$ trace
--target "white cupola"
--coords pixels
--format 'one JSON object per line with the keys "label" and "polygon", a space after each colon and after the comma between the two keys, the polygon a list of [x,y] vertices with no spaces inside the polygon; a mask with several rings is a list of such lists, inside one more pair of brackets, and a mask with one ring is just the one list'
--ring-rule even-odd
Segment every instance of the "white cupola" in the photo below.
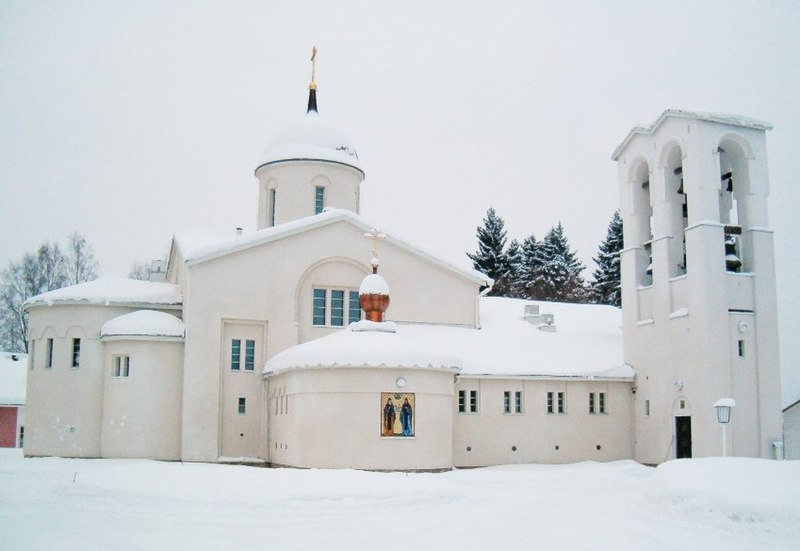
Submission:
{"label": "white cupola", "polygon": [[365,177],[353,143],[345,133],[321,117],[318,111],[315,76],[316,47],[312,55],[312,79],[310,83],[307,112],[301,119],[276,135],[268,145],[255,172],[259,182],[258,230],[321,213],[327,206],[359,212],[359,188]]}

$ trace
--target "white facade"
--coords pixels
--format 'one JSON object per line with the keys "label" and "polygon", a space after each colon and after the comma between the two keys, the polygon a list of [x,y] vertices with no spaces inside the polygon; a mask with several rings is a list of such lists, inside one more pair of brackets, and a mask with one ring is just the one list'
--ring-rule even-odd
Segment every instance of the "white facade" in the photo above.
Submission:
{"label": "white facade", "polygon": [[625,360],[637,373],[634,409],[636,460],[654,464],[673,458],[721,455],[721,431],[713,405],[719,398],[733,398],[736,404],[728,430],[729,455],[755,457],[773,457],[773,442],[781,440],[780,392],[773,241],[767,218],[768,185],[765,137],[768,124],[739,117],[667,110],[651,127],[634,129],[613,154],[619,165],[621,206],[625,246],[621,256]]}
{"label": "white facade", "polygon": [[[771,239],[766,223],[766,174],[763,127],[690,116],[666,116],[648,131],[634,131],[619,149],[626,250],[623,254],[624,350],[618,309],[602,306],[539,303],[543,317],[518,300],[481,298],[481,290],[491,283],[484,275],[454,266],[390,235],[379,244],[380,274],[391,285],[390,331],[360,331],[359,285],[371,269],[367,233],[374,227],[358,214],[363,172],[350,139],[310,111],[304,120],[271,143],[256,171],[259,189],[257,232],[216,238],[188,233],[174,236],[164,283],[99,281],[44,294],[29,301],[31,354],[28,382],[29,434],[24,451],[29,456],[124,457],[258,463],[303,467],[426,470],[505,463],[635,459],[654,464],[675,457],[674,416],[692,415],[692,455],[716,455],[718,428],[709,405],[722,394],[736,399],[730,454],[765,456],[780,434]],[[737,250],[747,273],[726,273],[723,239],[727,200],[705,175],[719,182],[720,160],[736,173],[737,222],[745,228]],[[675,212],[677,202],[663,190],[679,165],[684,167],[690,205],[688,222]],[[413,405],[413,431],[384,426],[392,397],[391,422]],[[641,195],[642,182],[649,181],[654,197]],[[734,354],[743,338],[747,353],[742,359]],[[80,365],[73,365],[77,338],[80,343]],[[686,262],[680,233],[686,231]]]}

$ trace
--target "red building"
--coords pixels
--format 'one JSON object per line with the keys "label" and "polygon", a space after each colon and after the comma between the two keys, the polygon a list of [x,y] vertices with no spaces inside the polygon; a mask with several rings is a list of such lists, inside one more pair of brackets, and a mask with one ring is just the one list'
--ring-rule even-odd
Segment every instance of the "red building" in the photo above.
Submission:
{"label": "red building", "polygon": [[16,354],[0,352],[0,447],[22,447],[24,439],[24,412],[27,365],[27,356],[23,354]]}

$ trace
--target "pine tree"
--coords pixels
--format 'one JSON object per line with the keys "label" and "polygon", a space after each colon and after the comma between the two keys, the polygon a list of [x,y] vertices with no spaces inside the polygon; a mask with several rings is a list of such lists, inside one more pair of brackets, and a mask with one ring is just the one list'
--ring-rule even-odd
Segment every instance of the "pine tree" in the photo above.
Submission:
{"label": "pine tree", "polygon": [[605,240],[599,246],[598,256],[592,260],[598,265],[593,274],[592,291],[592,298],[593,302],[612,305],[617,307],[621,306],[621,285],[620,262],[620,252],[623,247],[623,224],[618,209],[612,217]]}
{"label": "pine tree", "polygon": [[543,300],[570,302],[584,302],[588,299],[584,282],[580,274],[584,267],[570,247],[560,222],[557,226],[551,229],[547,234],[539,247],[542,265],[538,269],[533,284],[536,294]]}
{"label": "pine tree", "polygon": [[504,228],[504,222],[490,206],[488,210],[482,227],[477,227],[478,249],[475,254],[466,254],[473,262],[473,267],[494,280],[495,284],[489,294],[491,296],[504,296],[506,291],[503,287],[505,283],[502,279],[509,271],[508,261],[504,252],[506,240],[506,232]]}

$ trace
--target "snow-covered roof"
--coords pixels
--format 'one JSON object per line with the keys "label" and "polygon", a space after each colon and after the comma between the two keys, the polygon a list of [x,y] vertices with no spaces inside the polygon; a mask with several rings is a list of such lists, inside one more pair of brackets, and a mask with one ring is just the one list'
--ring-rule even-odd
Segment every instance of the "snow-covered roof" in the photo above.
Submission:
{"label": "snow-covered roof", "polygon": [[167,313],[151,310],[141,310],[119,316],[104,323],[101,329],[101,337],[162,337],[183,338],[185,334],[185,326],[182,320],[175,316]]}
{"label": "snow-covered roof", "polygon": [[182,300],[179,286],[167,283],[143,281],[124,278],[102,278],[93,281],[79,284],[47,292],[28,299],[25,303],[26,308],[39,305],[51,305],[57,303],[82,304],[141,304],[164,305],[180,305]]}
{"label": "snow-covered roof", "polygon": [[[366,232],[376,227],[366,221],[359,215],[344,209],[328,208],[322,213],[239,236],[227,236],[218,241],[209,235],[193,232],[176,234],[174,240],[181,251],[188,265],[198,264],[230,254],[308,231],[344,220]],[[457,273],[482,285],[491,285],[492,279],[477,271],[459,267],[444,260],[430,252],[387,234],[386,240],[395,245],[444,268]]]}
{"label": "snow-covered roof", "polygon": [[256,170],[267,164],[296,160],[311,160],[332,162],[349,166],[363,173],[358,156],[352,142],[348,136],[338,128],[320,117],[317,111],[312,110],[298,121],[275,136],[266,149]]}
{"label": "snow-covered roof", "polygon": [[[425,364],[447,354],[452,365],[460,366],[462,376],[559,378],[563,377],[632,380],[634,374],[632,368],[623,362],[621,310],[608,306],[539,302],[484,296],[480,301],[481,328],[418,324],[400,324],[396,334],[382,335],[354,331],[349,328],[335,334],[291,348],[275,356],[266,364],[265,373],[291,368],[348,365],[357,361],[359,365],[371,365],[371,360],[378,359],[381,365],[414,365]],[[542,331],[523,317],[525,304],[539,304],[541,314],[554,314],[555,332]],[[412,349],[409,344],[395,347],[395,343],[414,343]],[[385,345],[389,348],[372,350]],[[419,354],[436,354],[427,357]]]}
{"label": "snow-covered roof", "polygon": [[363,320],[352,324],[343,330],[327,336],[289,348],[270,359],[265,365],[264,372],[274,374],[294,368],[337,367],[396,367],[458,370],[461,364],[456,353],[448,353],[442,348],[430,345],[405,337],[405,327],[398,329],[393,322],[372,322]]}
{"label": "snow-covered roof", "polygon": [[26,354],[14,354],[6,352],[0,352],[0,405],[25,405],[27,368],[28,358]]}
{"label": "snow-covered roof", "polygon": [[675,109],[667,109],[653,123],[634,126],[629,132],[625,138],[615,149],[612,155],[612,160],[617,161],[622,151],[636,134],[650,135],[668,118],[686,118],[731,125],[760,130],[770,130],[774,127],[771,123],[752,118],[739,115]]}

